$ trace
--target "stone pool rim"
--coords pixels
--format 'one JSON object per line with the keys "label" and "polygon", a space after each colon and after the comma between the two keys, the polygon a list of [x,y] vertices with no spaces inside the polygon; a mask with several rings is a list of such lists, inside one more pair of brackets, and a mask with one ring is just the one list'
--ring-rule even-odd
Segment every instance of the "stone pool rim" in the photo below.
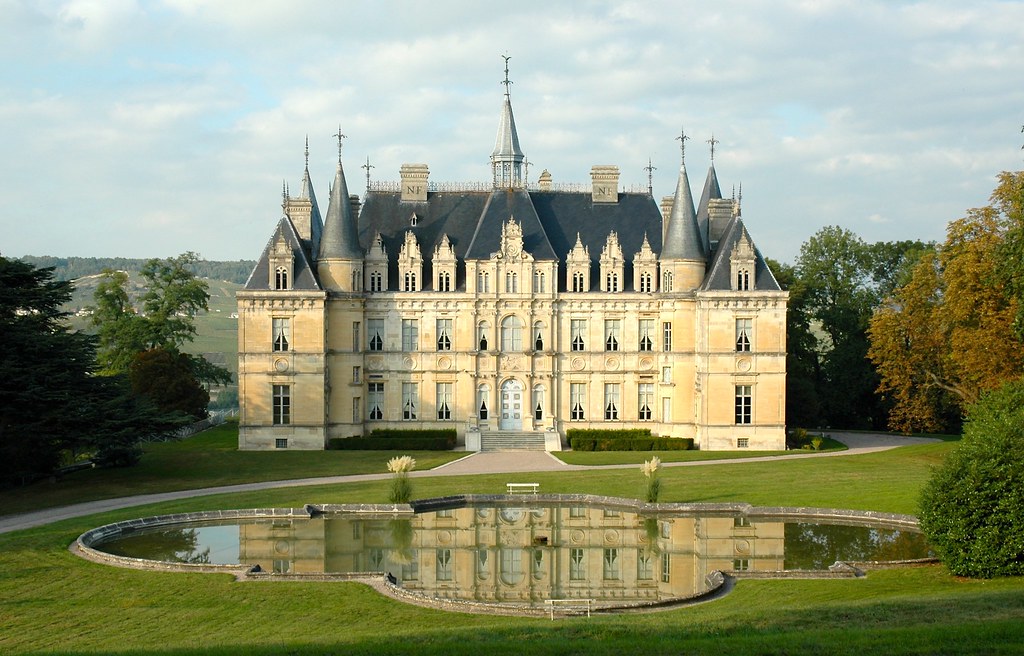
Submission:
{"label": "stone pool rim", "polygon": [[[918,519],[912,515],[870,511],[814,507],[756,506],[746,503],[649,503],[634,499],[584,494],[466,494],[415,500],[407,504],[307,504],[299,508],[261,508],[203,511],[158,515],[110,523],[84,532],[68,547],[71,552],[90,561],[127,568],[153,571],[219,573],[230,574],[240,581],[349,581],[363,583],[392,598],[418,605],[460,612],[548,616],[549,610],[518,604],[497,604],[432,597],[408,591],[390,582],[385,573],[282,574],[258,570],[249,565],[237,564],[227,565],[176,563],[114,555],[95,548],[100,543],[144,529],[218,520],[308,518],[329,514],[345,514],[379,518],[411,517],[418,513],[486,504],[510,507],[545,505],[589,505],[619,508],[652,517],[697,514],[800,521],[804,519],[825,523],[848,524],[920,532]],[[935,563],[936,558],[900,561],[858,562],[837,562],[827,570],[803,570],[736,572],[725,573],[717,570],[708,575],[709,589],[694,595],[652,602],[595,604],[592,612],[653,610],[691,604],[721,597],[732,589],[732,579],[753,578],[851,578],[863,576],[867,570]]]}

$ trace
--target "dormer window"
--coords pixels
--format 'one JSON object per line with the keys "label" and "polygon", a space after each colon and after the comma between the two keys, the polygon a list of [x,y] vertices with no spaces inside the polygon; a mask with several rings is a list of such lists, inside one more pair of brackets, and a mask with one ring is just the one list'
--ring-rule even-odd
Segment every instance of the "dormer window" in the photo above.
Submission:
{"label": "dormer window", "polygon": [[279,290],[285,290],[289,289],[289,277],[288,270],[285,266],[280,266],[275,268],[274,289]]}
{"label": "dormer window", "polygon": [[415,212],[411,214],[410,221],[410,225],[411,227],[415,227],[418,225],[419,219],[418,215]]}

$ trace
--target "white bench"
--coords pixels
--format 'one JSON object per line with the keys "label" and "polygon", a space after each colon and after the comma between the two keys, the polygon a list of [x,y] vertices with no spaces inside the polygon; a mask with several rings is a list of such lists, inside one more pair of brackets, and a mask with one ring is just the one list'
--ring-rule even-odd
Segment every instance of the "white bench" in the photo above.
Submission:
{"label": "white bench", "polygon": [[539,490],[539,483],[507,483],[507,490],[508,494],[525,493],[537,494]]}
{"label": "white bench", "polygon": [[594,600],[589,598],[583,599],[549,599],[544,601],[549,610],[551,620],[553,620],[555,615],[556,610],[565,613],[575,613],[582,614],[584,611],[589,618],[591,615],[591,611]]}

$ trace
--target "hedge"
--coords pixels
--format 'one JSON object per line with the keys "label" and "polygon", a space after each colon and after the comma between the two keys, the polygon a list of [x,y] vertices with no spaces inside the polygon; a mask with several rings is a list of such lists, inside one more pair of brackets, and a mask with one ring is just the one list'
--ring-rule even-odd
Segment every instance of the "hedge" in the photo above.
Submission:
{"label": "hedge", "polygon": [[456,447],[457,434],[455,429],[429,429],[423,430],[401,429],[374,429],[369,436],[355,436],[347,438],[331,438],[328,443],[328,449],[338,450],[450,450]]}
{"label": "hedge", "polygon": [[633,429],[621,430],[599,429],[570,429],[567,433],[567,438],[573,451],[650,451],[693,450],[693,438],[656,437],[652,436],[649,429]]}

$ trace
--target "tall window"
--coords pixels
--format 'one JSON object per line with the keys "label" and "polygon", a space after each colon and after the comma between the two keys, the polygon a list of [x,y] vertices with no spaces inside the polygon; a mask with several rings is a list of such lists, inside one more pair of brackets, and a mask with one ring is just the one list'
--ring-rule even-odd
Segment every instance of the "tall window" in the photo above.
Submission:
{"label": "tall window", "polygon": [[661,382],[667,384],[671,384],[673,380],[672,373],[672,366],[663,366],[662,371]]}
{"label": "tall window", "polygon": [[418,350],[418,320],[414,319],[402,319],[402,351],[409,352]]}
{"label": "tall window", "polygon": [[606,276],[606,288],[608,292],[619,292],[619,275],[615,272],[608,272]]}
{"label": "tall window", "polygon": [[367,326],[369,351],[383,351],[384,319],[367,319]]}
{"label": "tall window", "polygon": [[272,350],[276,352],[284,352],[289,351],[290,337],[290,318],[272,318],[273,347]]}
{"label": "tall window", "polygon": [[402,416],[403,420],[413,420],[417,419],[418,413],[418,384],[414,383],[402,382]]}
{"label": "tall window", "polygon": [[585,553],[583,548],[570,548],[569,555],[570,566],[569,575],[569,579],[577,581],[586,580],[586,572]]}
{"label": "tall window", "polygon": [[619,554],[617,548],[604,548],[603,567],[603,578],[607,580],[616,580],[620,579]]}
{"label": "tall window", "polygon": [[615,421],[619,419],[620,393],[620,384],[604,384],[604,417],[606,421]]}
{"label": "tall window", "polygon": [[533,293],[544,293],[546,290],[546,275],[544,271],[535,270],[533,276]]}
{"label": "tall window", "polygon": [[480,385],[477,390],[477,409],[479,420],[487,420],[489,412],[489,400],[490,390],[488,385]]}
{"label": "tall window", "polygon": [[453,577],[453,572],[452,549],[436,549],[436,569],[435,573],[437,581],[451,581]]}
{"label": "tall window", "polygon": [[361,422],[361,397],[353,397],[352,402],[352,419],[353,423]]}
{"label": "tall window", "polygon": [[517,585],[522,579],[522,549],[518,548],[501,548],[499,551],[499,572],[502,582],[508,585]]}
{"label": "tall window", "polygon": [[735,424],[752,424],[752,386],[748,385],[737,385],[735,388]]}
{"label": "tall window", "polygon": [[544,340],[543,338],[544,324],[538,321],[533,324],[533,348],[537,351],[542,351],[544,348]]}
{"label": "tall window", "polygon": [[736,352],[747,352],[751,351],[752,319],[746,318],[741,319],[736,319]]}
{"label": "tall window", "polygon": [[275,289],[280,290],[285,290],[289,289],[289,278],[288,269],[284,266],[275,268]]}
{"label": "tall window", "polygon": [[664,552],[661,557],[662,558],[661,569],[661,580],[664,584],[670,582],[671,570],[671,563],[670,554]]}
{"label": "tall window", "polygon": [[653,569],[654,557],[650,550],[644,549],[637,549],[637,580],[653,580]]}
{"label": "tall window", "polygon": [[639,351],[653,351],[653,339],[655,332],[654,319],[639,319]]}
{"label": "tall window", "polygon": [[404,285],[403,290],[408,292],[412,292],[417,291],[417,280],[416,273],[412,271],[407,271],[404,275]]}
{"label": "tall window", "polygon": [[663,351],[668,352],[672,350],[672,322],[663,322]]}
{"label": "tall window", "polygon": [[514,316],[509,316],[502,320],[501,327],[501,345],[503,351],[522,351],[522,323],[518,317]]}
{"label": "tall window", "polygon": [[572,292],[582,292],[586,291],[585,282],[585,274],[581,271],[574,271],[572,277]]}
{"label": "tall window", "polygon": [[518,274],[515,272],[510,271],[506,272],[505,289],[505,293],[518,293]]}
{"label": "tall window", "polygon": [[585,419],[586,389],[585,383],[570,383],[570,419],[574,421],[581,421]]}
{"label": "tall window", "polygon": [[352,322],[352,352],[359,352],[361,344],[361,322]]}
{"label": "tall window", "polygon": [[545,389],[543,385],[534,385],[532,399],[534,419],[538,421],[543,420],[544,414],[544,393]]}
{"label": "tall window", "polygon": [[379,292],[383,291],[383,274],[379,271],[374,271],[370,273],[370,292]]}
{"label": "tall window", "polygon": [[361,366],[352,366],[352,383],[357,384],[361,382]]}
{"label": "tall window", "polygon": [[478,340],[478,349],[485,352],[488,348],[488,342],[489,324],[485,321],[481,321],[478,326],[477,336]]}
{"label": "tall window", "polygon": [[479,270],[477,276],[477,293],[489,293],[489,272],[481,270]]}
{"label": "tall window", "polygon": [[379,420],[383,419],[384,396],[384,383],[379,382],[375,383],[368,383],[368,403],[369,411],[368,415],[370,420]]}
{"label": "tall window", "polygon": [[644,272],[640,274],[639,283],[639,291],[642,293],[648,293],[652,292],[653,288],[652,283],[652,276],[650,272]]}
{"label": "tall window", "polygon": [[437,419],[443,421],[448,421],[452,419],[452,411],[453,383],[437,383],[436,388],[436,397]]}
{"label": "tall window", "polygon": [[273,425],[289,425],[291,416],[290,397],[290,385],[272,385],[272,395]]}
{"label": "tall window", "polygon": [[736,289],[740,291],[748,291],[750,288],[750,274],[748,269],[744,268],[737,271],[737,284]]}
{"label": "tall window", "polygon": [[448,292],[451,291],[451,276],[450,272],[446,271],[439,272],[438,281],[438,291]]}
{"label": "tall window", "polygon": [[638,386],[638,419],[641,421],[649,421],[653,420],[654,388],[654,383],[640,383]]}
{"label": "tall window", "polygon": [[662,291],[667,292],[673,292],[673,275],[671,271],[664,271],[663,278]]}
{"label": "tall window", "polygon": [[437,351],[450,351],[452,348],[451,336],[453,335],[453,319],[437,319],[436,323],[437,343]]}
{"label": "tall window", "polygon": [[618,351],[621,335],[621,320],[614,319],[612,320],[605,320],[605,351]]}
{"label": "tall window", "polygon": [[571,351],[585,351],[585,343],[586,321],[581,319],[572,319],[570,322],[571,344]]}

